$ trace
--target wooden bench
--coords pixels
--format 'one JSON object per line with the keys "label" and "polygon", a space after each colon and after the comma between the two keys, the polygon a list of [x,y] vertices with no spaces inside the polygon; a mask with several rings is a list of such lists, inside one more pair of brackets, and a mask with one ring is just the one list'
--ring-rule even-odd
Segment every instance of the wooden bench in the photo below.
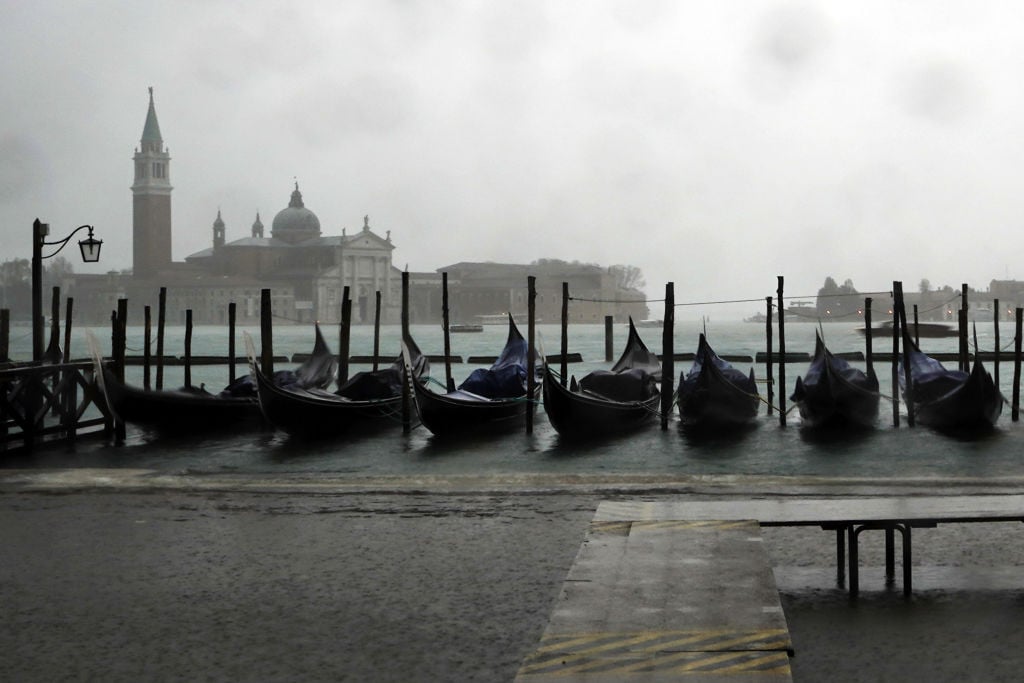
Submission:
{"label": "wooden bench", "polygon": [[762,526],[816,526],[836,533],[837,582],[842,586],[848,567],[850,596],[855,598],[859,593],[858,540],[862,531],[881,530],[886,534],[886,570],[888,579],[892,580],[895,568],[894,549],[895,532],[900,532],[902,539],[903,594],[909,597],[912,592],[912,528],[933,528],[942,523],[1024,522],[1024,495],[969,495],[964,496],[921,496],[899,497],[878,496],[851,498],[782,498],[735,500],[695,500],[658,502],[604,501],[599,506],[594,519],[601,522],[628,519],[645,521],[677,519],[691,520],[754,519]]}

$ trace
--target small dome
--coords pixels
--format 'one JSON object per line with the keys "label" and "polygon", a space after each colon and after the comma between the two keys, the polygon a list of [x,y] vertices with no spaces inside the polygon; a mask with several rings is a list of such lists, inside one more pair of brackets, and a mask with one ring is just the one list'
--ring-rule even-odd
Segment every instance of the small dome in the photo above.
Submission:
{"label": "small dome", "polygon": [[295,188],[292,193],[289,205],[275,216],[272,223],[272,237],[293,243],[303,241],[320,236],[320,222],[316,215],[304,206],[297,182]]}

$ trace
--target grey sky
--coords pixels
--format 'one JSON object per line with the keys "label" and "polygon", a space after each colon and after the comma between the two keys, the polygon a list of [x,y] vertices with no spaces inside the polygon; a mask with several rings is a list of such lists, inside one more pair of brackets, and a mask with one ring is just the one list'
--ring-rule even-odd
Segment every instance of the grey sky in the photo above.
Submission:
{"label": "grey sky", "polygon": [[[887,290],[896,278],[912,291],[923,277],[938,285],[986,287],[991,278],[1021,277],[1019,227],[1024,195],[1018,189],[1017,166],[1023,154],[1024,5],[1012,2],[905,1],[403,2],[32,2],[2,0],[0,102],[0,259],[29,256],[30,223],[37,215],[62,236],[81,223],[94,223],[105,242],[101,266],[74,265],[82,273],[130,267],[132,155],[142,133],[149,85],[154,87],[161,130],[172,157],[174,259],[210,246],[212,221],[221,210],[230,240],[248,235],[257,210],[266,224],[286,205],[295,178],[327,235],[360,228],[365,213],[378,232],[392,231],[395,266],[428,271],[463,260],[526,262],[542,257],[641,266],[653,299],[673,280],[678,302],[759,299],[774,293],[777,274],[786,276],[787,295],[813,294],[828,275],[866,290]],[[763,304],[733,307],[743,316],[760,310]],[[700,315],[699,306],[676,315]]]}

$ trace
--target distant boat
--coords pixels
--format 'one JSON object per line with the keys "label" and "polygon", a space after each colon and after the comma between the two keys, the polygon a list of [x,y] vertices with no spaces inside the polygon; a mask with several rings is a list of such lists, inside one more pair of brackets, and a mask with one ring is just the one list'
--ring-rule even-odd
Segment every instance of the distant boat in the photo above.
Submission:
{"label": "distant boat", "polygon": [[460,324],[450,324],[448,330],[453,333],[464,333],[483,332],[484,328],[482,324],[473,324],[464,323]]}
{"label": "distant boat", "polygon": [[[958,329],[949,325],[941,323],[934,323],[924,322],[910,325],[909,330],[914,336],[925,338],[937,338],[956,337],[960,335]],[[872,327],[871,333],[872,337],[879,336],[892,337],[893,333],[893,325],[891,321],[887,321],[881,325]],[[860,327],[856,331],[861,334],[867,334],[866,328]]]}
{"label": "distant boat", "polygon": [[637,322],[635,327],[644,328],[664,328],[664,321],[661,319],[645,319]]}

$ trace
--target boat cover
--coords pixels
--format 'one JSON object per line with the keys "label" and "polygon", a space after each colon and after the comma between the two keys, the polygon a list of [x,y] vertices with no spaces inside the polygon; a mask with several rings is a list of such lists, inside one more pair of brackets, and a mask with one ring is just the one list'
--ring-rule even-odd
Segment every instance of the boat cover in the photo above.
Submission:
{"label": "boat cover", "polygon": [[594,371],[583,377],[579,382],[580,391],[596,394],[605,399],[622,402],[641,401],[650,397],[657,391],[657,380],[652,374],[641,368],[631,368],[619,371],[610,371],[600,370]]}

